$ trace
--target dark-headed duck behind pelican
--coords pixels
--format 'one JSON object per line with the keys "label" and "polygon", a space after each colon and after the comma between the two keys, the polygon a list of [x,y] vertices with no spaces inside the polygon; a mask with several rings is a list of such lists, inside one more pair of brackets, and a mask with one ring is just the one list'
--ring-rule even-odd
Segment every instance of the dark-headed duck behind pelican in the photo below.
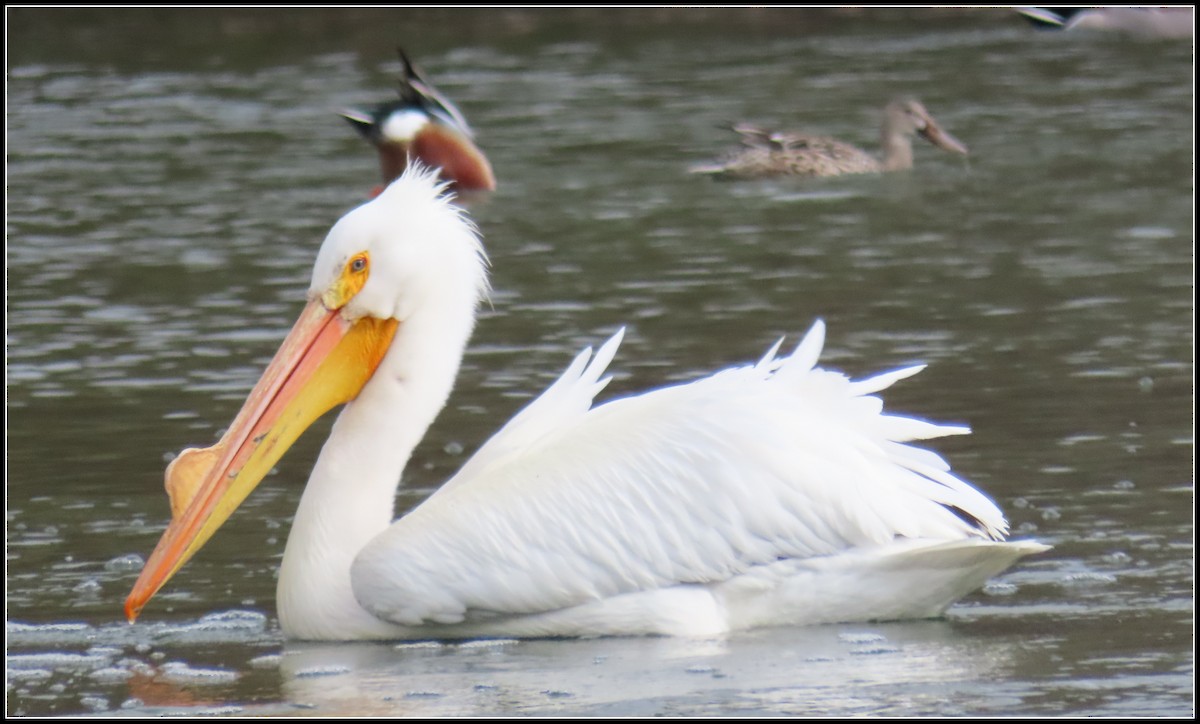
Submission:
{"label": "dark-headed duck behind pelican", "polygon": [[462,112],[422,77],[402,49],[397,49],[402,67],[399,83],[399,99],[382,104],[369,111],[347,110],[341,113],[367,141],[372,143],[379,155],[383,184],[376,193],[403,173],[413,160],[420,160],[426,167],[438,169],[440,177],[451,184],[451,189],[460,194],[495,190],[496,181],[489,161],[474,142],[474,135]]}

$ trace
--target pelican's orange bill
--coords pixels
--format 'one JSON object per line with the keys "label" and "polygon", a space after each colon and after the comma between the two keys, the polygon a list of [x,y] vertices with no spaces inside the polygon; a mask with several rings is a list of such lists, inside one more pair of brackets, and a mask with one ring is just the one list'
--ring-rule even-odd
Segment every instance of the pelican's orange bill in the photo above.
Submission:
{"label": "pelican's orange bill", "polygon": [[200,549],[265,476],[305,429],[329,409],[355,398],[377,368],[397,329],[398,321],[365,317],[350,323],[336,310],[328,309],[319,298],[309,302],[226,433],[212,448],[184,450],[166,469],[165,480],[173,518],[142,571],[125,604],[126,618],[132,623],[150,598]]}

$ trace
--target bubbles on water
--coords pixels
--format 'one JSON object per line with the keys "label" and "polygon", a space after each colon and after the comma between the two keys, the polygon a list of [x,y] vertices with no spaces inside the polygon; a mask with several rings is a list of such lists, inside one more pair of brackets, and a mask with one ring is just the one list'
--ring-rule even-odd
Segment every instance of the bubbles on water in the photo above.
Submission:
{"label": "bubbles on water", "polygon": [[434,641],[421,641],[417,642],[407,642],[396,644],[393,648],[397,650],[416,649],[436,649],[443,648],[444,644]]}
{"label": "bubbles on water", "polygon": [[228,706],[204,708],[193,710],[183,710],[178,713],[181,715],[194,716],[198,717],[209,716],[213,717],[222,716],[232,716],[241,714],[245,711],[242,706]]}
{"label": "bubbles on water", "polygon": [[250,660],[248,664],[251,668],[262,669],[275,669],[279,667],[283,658],[278,654],[270,654],[256,657]]}
{"label": "bubbles on water", "polygon": [[95,596],[101,593],[102,587],[98,581],[92,578],[88,578],[75,585],[72,590],[76,593],[85,596]]}
{"label": "bubbles on water", "polygon": [[325,666],[314,666],[298,670],[293,674],[298,678],[309,678],[337,676],[350,673],[353,669],[344,665],[329,665]]}
{"label": "bubbles on water", "polygon": [[511,645],[519,643],[519,639],[479,639],[481,640],[468,641],[459,643],[455,646],[460,650],[465,649],[493,648]]}
{"label": "bubbles on water", "polygon": [[1111,584],[1117,582],[1117,577],[1110,574],[1089,571],[1066,575],[1063,579],[1064,584],[1071,586],[1099,586]]}
{"label": "bubbles on water", "polygon": [[94,680],[103,683],[116,683],[124,681],[132,677],[134,673],[128,669],[115,667],[105,667],[100,669],[90,672],[89,677]]}
{"label": "bubbles on water", "polygon": [[86,624],[78,623],[59,623],[34,625],[8,621],[6,625],[6,639],[9,647],[52,643],[57,646],[86,643],[92,640],[96,630]]}
{"label": "bubbles on water", "polygon": [[105,666],[110,662],[110,656],[82,654],[59,652],[44,652],[46,653],[9,654],[6,661],[9,671],[16,670],[22,670],[45,669],[55,671],[65,671],[86,672]]}
{"label": "bubbles on water", "polygon": [[80,704],[84,707],[94,712],[100,712],[108,709],[108,700],[102,697],[96,696],[85,696],[80,698]]}
{"label": "bubbles on water", "polygon": [[211,628],[244,629],[260,630],[266,627],[267,618],[265,614],[256,611],[240,610],[228,610],[230,611],[217,612],[205,615],[199,621],[197,625]]}
{"label": "bubbles on water", "polygon": [[195,668],[183,662],[168,662],[161,667],[161,679],[176,683],[206,685],[227,684],[236,681],[239,676],[237,672],[222,669],[208,668]]}
{"label": "bubbles on water", "polygon": [[220,642],[243,641],[256,638],[267,630],[267,617],[260,612],[243,610],[230,610],[205,615],[197,621],[180,625],[165,626],[155,634],[159,640],[181,642],[216,641]]}
{"label": "bubbles on water", "polygon": [[119,556],[108,561],[104,565],[104,569],[109,572],[116,573],[136,572],[141,570],[146,561],[139,555],[135,553],[131,553],[125,555]]}
{"label": "bubbles on water", "polygon": [[53,676],[53,671],[46,669],[14,669],[10,667],[6,673],[6,677],[9,684],[29,682],[35,682],[47,680]]}
{"label": "bubbles on water", "polygon": [[867,644],[880,643],[886,641],[886,637],[880,634],[872,632],[846,632],[838,634],[838,638],[840,642],[851,644]]}
{"label": "bubbles on water", "polygon": [[1019,590],[1017,586],[1013,584],[999,581],[990,581],[985,584],[981,590],[985,595],[994,596],[1010,596],[1016,594]]}
{"label": "bubbles on water", "polygon": [[134,674],[149,678],[154,676],[156,672],[155,668],[150,664],[138,659],[128,658],[122,658],[117,663],[118,667],[122,667]]}
{"label": "bubbles on water", "polygon": [[897,648],[886,643],[886,636],[873,632],[843,632],[838,635],[839,642],[852,645],[856,647],[850,650],[850,655],[873,655],[897,652]]}
{"label": "bubbles on water", "polygon": [[898,652],[900,650],[894,646],[882,645],[873,645],[871,646],[864,646],[850,650],[850,655],[863,656],[878,655]]}

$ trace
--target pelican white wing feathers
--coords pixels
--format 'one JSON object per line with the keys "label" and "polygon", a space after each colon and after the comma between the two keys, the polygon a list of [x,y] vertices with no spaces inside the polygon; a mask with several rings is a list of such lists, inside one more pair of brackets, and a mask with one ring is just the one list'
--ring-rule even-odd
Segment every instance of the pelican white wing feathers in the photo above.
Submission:
{"label": "pelican white wing feathers", "polygon": [[589,408],[621,335],[616,335],[588,365],[589,350],[580,355],[562,377],[485,445],[438,493],[372,540],[356,558],[351,574],[356,599],[372,614],[401,625],[477,623],[579,607],[628,594],[696,584],[708,586],[785,571],[786,563],[871,551],[886,558],[895,539],[954,541],[1000,539],[1007,528],[1001,513],[991,501],[951,473],[938,455],[903,443],[967,430],[881,413],[881,400],[868,395],[917,370],[913,367],[857,382],[814,366],[824,333],[819,322],[789,359],[769,354],[757,365],[730,369],[700,380]]}
{"label": "pelican white wing feathers", "polygon": [[606,342],[594,356],[590,347],[579,353],[565,372],[536,399],[524,408],[490,438],[453,478],[445,483],[434,495],[441,494],[465,481],[474,480],[487,474],[487,470],[508,458],[526,453],[540,440],[565,426],[575,424],[591,407],[595,398],[607,385],[611,378],[602,376],[614,357],[624,335],[624,327]]}

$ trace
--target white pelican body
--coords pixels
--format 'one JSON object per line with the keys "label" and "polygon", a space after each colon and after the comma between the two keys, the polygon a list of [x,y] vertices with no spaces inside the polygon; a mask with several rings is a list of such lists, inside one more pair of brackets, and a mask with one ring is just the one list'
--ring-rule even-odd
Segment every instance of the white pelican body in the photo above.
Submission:
{"label": "white pelican body", "polygon": [[347,401],[315,465],[292,526],[279,576],[277,612],[288,637],[332,640],[648,634],[711,635],[757,626],[932,617],[1025,555],[1047,549],[1036,542],[1002,542],[1008,524],[992,501],[953,474],[938,455],[905,443],[968,430],[883,413],[874,393],[921,368],[908,368],[857,382],[815,366],[824,338],[819,321],[791,356],[777,356],[778,345],[756,364],[593,407],[622,334],[578,356],[561,378],[489,440],[450,481],[410,513],[393,523],[394,497],[410,453],[445,403],[486,287],[486,263],[475,231],[427,170],[414,169],[333,226],[317,258],[308,307],[227,434],[216,447],[185,451],[166,472],[174,517],[125,606],[131,620],[160,586],[201,546],[310,422],[334,405]]}

